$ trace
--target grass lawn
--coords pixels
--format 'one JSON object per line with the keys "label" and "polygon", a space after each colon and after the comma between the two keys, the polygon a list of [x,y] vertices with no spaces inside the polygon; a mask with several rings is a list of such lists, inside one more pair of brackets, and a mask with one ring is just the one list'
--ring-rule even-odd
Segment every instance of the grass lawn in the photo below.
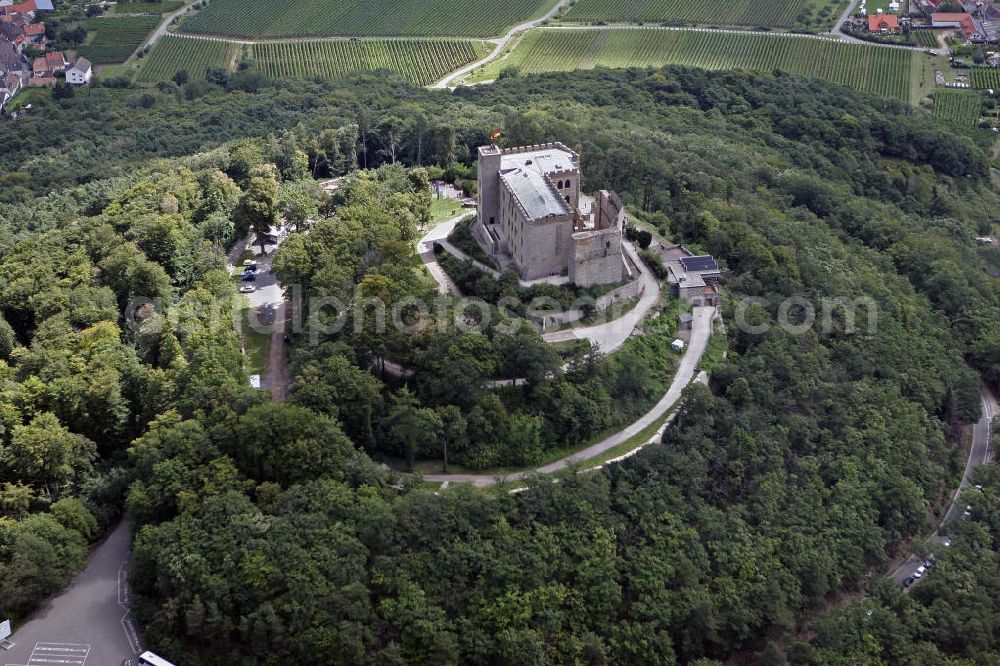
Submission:
{"label": "grass lawn", "polygon": [[132,68],[130,65],[118,64],[100,65],[98,73],[99,76],[108,78],[122,76],[128,76],[132,73]]}
{"label": "grass lawn", "polygon": [[916,53],[912,59],[910,70],[910,90],[911,96],[910,103],[916,106],[924,99],[929,97],[935,88],[934,77],[935,70],[941,70],[948,79],[950,67],[947,57],[943,56],[936,56],[924,53]]}
{"label": "grass lawn", "polygon": [[5,112],[9,113],[22,108],[28,104],[32,104],[34,108],[41,106],[51,100],[51,88],[22,88],[4,108]]}
{"label": "grass lawn", "polygon": [[431,217],[431,223],[434,224],[450,219],[462,214],[463,210],[461,203],[453,199],[444,198],[438,199],[434,198],[432,193],[432,200],[430,209]]}
{"label": "grass lawn", "polygon": [[710,372],[724,361],[724,356],[728,350],[728,340],[725,334],[720,331],[718,327],[715,327],[699,365],[700,369]]}
{"label": "grass lawn", "polygon": [[250,309],[247,301],[241,312],[242,328],[242,334],[245,349],[244,364],[246,375],[262,374],[266,367],[269,353],[271,338],[269,334],[256,331],[250,326],[249,321]]}

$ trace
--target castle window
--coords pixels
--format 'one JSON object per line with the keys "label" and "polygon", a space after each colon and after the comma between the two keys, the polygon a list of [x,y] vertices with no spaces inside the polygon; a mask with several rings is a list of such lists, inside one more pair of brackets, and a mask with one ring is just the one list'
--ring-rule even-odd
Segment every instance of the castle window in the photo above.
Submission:
{"label": "castle window", "polygon": [[563,181],[561,180],[560,179],[557,183],[557,188],[559,189],[563,189]]}
{"label": "castle window", "polygon": [[565,197],[566,202],[569,203],[570,203],[570,197],[571,196],[567,195]]}

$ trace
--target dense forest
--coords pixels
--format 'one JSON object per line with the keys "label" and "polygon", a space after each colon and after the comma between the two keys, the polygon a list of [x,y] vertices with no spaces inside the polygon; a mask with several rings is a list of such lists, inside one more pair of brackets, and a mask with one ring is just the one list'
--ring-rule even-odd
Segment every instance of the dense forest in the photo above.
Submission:
{"label": "dense forest", "polygon": [[[1000,255],[973,238],[997,229],[992,149],[982,138],[957,135],[905,105],[794,77],[667,68],[507,78],[490,87],[434,93],[373,76],[326,84],[301,82],[226,90],[95,88],[0,125],[5,203],[0,204],[0,371],[0,613],[25,614],[80,566],[87,546],[125,505],[135,522],[134,608],[153,647],[185,664],[519,663],[660,664],[741,658],[766,663],[962,663],[1000,659],[1000,640],[992,630],[999,480],[985,468],[973,513],[933,575],[906,595],[879,580],[906,540],[936,522],[964,466],[963,433],[980,415],[977,382],[1000,379]],[[853,329],[845,312],[798,335],[776,326],[755,335],[730,324],[728,359],[715,365],[709,385],[692,384],[662,444],[599,472],[533,479],[526,493],[485,492],[457,485],[433,494],[411,479],[399,486],[378,462],[443,457],[474,468],[531,463],[642,413],[672,372],[670,315],[612,355],[582,346],[557,354],[527,326],[459,335],[431,316],[418,334],[378,333],[358,296],[376,294],[390,304],[434,291],[412,250],[429,214],[428,178],[439,176],[474,187],[473,149],[499,127],[510,145],[560,139],[582,154],[583,189],[614,188],[639,218],[666,237],[716,255],[724,269],[724,320],[733,322],[739,295],[762,299],[743,314],[755,324],[773,321],[783,299],[850,298],[875,303],[878,327]],[[248,229],[282,215],[296,224],[274,260],[280,278],[316,296],[334,296],[362,312],[361,325],[311,341],[294,334],[291,397],[279,405],[246,386],[225,249]],[[351,174],[333,198],[320,195],[311,180]],[[408,381],[379,371],[389,358],[419,371]],[[488,379],[528,376],[526,385],[490,391]],[[501,293],[515,285],[477,280],[478,288]]]}

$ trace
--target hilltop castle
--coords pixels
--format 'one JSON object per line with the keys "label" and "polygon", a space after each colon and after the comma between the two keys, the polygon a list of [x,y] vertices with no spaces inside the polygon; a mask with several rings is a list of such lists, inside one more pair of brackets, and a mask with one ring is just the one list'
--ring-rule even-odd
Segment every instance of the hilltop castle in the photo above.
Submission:
{"label": "hilltop castle", "polygon": [[473,227],[473,234],[486,251],[498,258],[502,264],[513,265],[522,280],[534,280],[551,276],[568,276],[570,282],[583,287],[620,282],[623,278],[624,264],[621,239],[624,216],[623,206],[617,195],[601,190],[586,211],[581,210],[579,155],[561,143],[549,143],[500,150],[495,144],[478,148],[478,215]]}

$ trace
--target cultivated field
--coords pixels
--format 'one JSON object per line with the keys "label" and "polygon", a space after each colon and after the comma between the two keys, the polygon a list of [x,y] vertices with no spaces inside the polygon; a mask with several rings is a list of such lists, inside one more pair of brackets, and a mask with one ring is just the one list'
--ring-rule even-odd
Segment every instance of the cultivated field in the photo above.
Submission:
{"label": "cultivated field", "polygon": [[78,54],[96,63],[119,63],[125,61],[159,23],[161,19],[157,16],[123,16],[117,17],[86,19],[78,23],[88,31],[88,41],[78,49]]}
{"label": "cultivated field", "polygon": [[923,47],[935,49],[939,47],[940,45],[937,38],[937,32],[929,30],[913,30],[910,34],[912,35],[916,44]]}
{"label": "cultivated field", "polygon": [[752,26],[801,27],[824,29],[831,27],[847,4],[845,0],[696,0],[577,0],[566,16],[567,21],[584,22],[664,22],[724,26],[729,25]]}
{"label": "cultivated field", "polygon": [[974,127],[981,116],[982,102],[982,97],[980,93],[971,91],[951,90],[936,90],[933,95],[934,100],[933,113],[934,117],[962,127]]}
{"label": "cultivated field", "polygon": [[207,7],[184,22],[181,31],[231,35],[252,38],[313,36],[390,35],[415,36],[496,36],[509,26],[526,20],[538,12],[541,7],[553,4],[555,0],[410,0],[370,0],[363,4],[356,0],[211,0]]}
{"label": "cultivated field", "polygon": [[462,40],[330,40],[306,42],[269,42],[254,44],[252,49],[255,66],[272,77],[314,77],[337,78],[356,71],[383,69],[395,71],[413,83],[423,85],[431,83],[463,65],[483,57],[484,51],[482,42]]}
{"label": "cultivated field", "polygon": [[161,14],[173,12],[183,6],[184,2],[181,0],[164,0],[161,2],[123,2],[120,0],[110,8],[110,13],[115,15],[130,14]]}
{"label": "cultivated field", "polygon": [[806,37],[653,28],[587,30],[543,29],[529,33],[506,58],[476,71],[468,80],[489,80],[507,66],[528,73],[607,67],[657,66],[677,64],[713,69],[744,69],[762,71],[780,69],[793,74],[816,77],[851,86],[876,95],[910,101],[911,59],[919,55],[904,49],[844,43]]}
{"label": "cultivated field", "polygon": [[157,42],[153,49],[140,63],[136,79],[141,82],[153,82],[171,79],[178,71],[183,70],[187,72],[191,80],[203,79],[208,69],[218,67],[233,69],[242,51],[242,45],[218,40],[198,39],[166,35]]}
{"label": "cultivated field", "polygon": [[973,69],[971,72],[971,83],[972,87],[980,89],[991,89],[996,90],[1000,89],[1000,70],[996,69]]}

